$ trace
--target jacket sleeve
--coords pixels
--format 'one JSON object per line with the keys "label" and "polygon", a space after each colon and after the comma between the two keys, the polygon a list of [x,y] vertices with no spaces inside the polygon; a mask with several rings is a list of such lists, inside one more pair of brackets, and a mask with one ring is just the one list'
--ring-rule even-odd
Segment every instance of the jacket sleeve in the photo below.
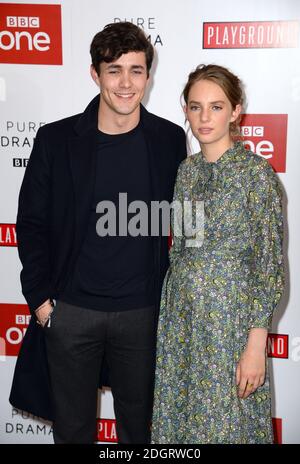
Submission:
{"label": "jacket sleeve", "polygon": [[177,167],[176,165],[177,174],[175,182],[173,197],[173,206],[171,210],[171,233],[172,245],[170,249],[169,256],[170,263],[172,263],[180,248],[182,244],[180,237],[175,237],[174,228],[175,226],[174,221],[176,220],[178,226],[178,221],[179,217],[175,215],[177,210],[174,211],[174,205],[181,199],[180,188],[181,187],[180,182],[183,182],[178,178],[181,171],[180,166],[183,160],[187,157],[186,136],[184,130],[180,127],[178,127],[178,131],[176,141]]}
{"label": "jacket sleeve", "polygon": [[271,327],[273,312],[277,305],[283,292],[284,282],[283,249],[282,250],[283,234],[282,193],[279,181],[271,166],[265,160],[261,160],[261,162],[253,169],[252,176],[251,188],[248,194],[249,215],[252,240],[253,264],[253,272],[250,321],[250,328],[261,327],[269,329]]}
{"label": "jacket sleeve", "polygon": [[181,128],[179,129],[178,140],[178,152],[177,150],[178,158],[178,167],[182,161],[187,157],[187,152],[186,135],[183,129]]}
{"label": "jacket sleeve", "polygon": [[183,212],[184,196],[184,168],[185,162],[183,161],[179,166],[175,183],[173,199],[171,211],[171,227],[172,239],[173,243],[170,249],[169,258],[171,265],[175,263],[176,259],[180,257],[181,252],[183,251],[185,238],[184,235]]}
{"label": "jacket sleeve", "polygon": [[49,239],[50,233],[49,228],[50,196],[50,165],[45,145],[44,134],[43,130],[46,127],[39,129],[36,137],[31,155],[26,169],[21,187],[19,196],[16,229],[18,245],[18,252],[23,267],[21,273],[21,278],[22,292],[28,304],[31,313],[34,314],[34,310],[50,297],[50,262]]}

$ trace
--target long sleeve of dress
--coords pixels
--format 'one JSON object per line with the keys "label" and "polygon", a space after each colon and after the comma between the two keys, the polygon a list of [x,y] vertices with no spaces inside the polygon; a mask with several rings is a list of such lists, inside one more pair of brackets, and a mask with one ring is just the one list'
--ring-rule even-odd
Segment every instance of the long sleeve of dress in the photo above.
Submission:
{"label": "long sleeve of dress", "polygon": [[284,282],[283,253],[282,249],[283,235],[282,194],[278,178],[271,167],[263,158],[253,169],[251,173],[250,188],[248,195],[249,217],[252,241],[253,261],[253,283],[251,301],[250,328],[261,327],[269,329],[271,325],[273,312],[277,305],[283,292]]}

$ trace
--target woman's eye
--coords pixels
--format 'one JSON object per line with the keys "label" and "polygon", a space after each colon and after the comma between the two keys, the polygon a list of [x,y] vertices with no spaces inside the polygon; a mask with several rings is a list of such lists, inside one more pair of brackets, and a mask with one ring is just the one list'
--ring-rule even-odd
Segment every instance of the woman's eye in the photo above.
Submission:
{"label": "woman's eye", "polygon": [[197,106],[192,105],[191,107],[190,105],[190,109],[191,111],[195,111],[200,108]]}
{"label": "woman's eye", "polygon": [[215,110],[218,111],[222,109],[222,107],[216,105],[212,107],[214,111]]}

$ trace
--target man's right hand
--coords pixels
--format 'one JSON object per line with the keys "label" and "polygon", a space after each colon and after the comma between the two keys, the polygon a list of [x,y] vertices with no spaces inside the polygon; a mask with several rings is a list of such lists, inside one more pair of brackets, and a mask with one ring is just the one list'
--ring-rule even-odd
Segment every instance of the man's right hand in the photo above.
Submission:
{"label": "man's right hand", "polygon": [[47,322],[49,318],[49,316],[52,311],[52,305],[50,301],[50,299],[48,299],[40,306],[35,310],[36,316],[40,324],[44,327]]}

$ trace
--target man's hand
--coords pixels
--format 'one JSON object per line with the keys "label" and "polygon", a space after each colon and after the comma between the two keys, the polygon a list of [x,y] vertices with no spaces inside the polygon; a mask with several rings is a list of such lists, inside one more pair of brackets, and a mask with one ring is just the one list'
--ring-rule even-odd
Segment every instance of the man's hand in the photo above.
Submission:
{"label": "man's hand", "polygon": [[40,324],[44,327],[48,320],[51,313],[52,313],[53,309],[50,299],[48,299],[39,307],[35,310],[36,316]]}

